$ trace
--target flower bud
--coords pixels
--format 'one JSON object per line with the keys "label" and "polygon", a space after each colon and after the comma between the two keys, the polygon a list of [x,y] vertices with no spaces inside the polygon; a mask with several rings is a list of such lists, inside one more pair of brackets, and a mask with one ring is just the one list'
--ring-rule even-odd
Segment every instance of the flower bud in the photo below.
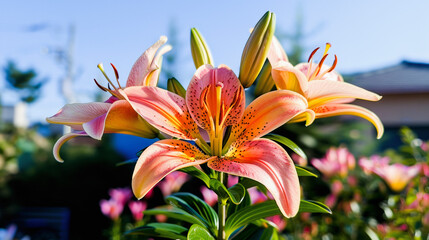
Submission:
{"label": "flower bud", "polygon": [[240,69],[239,78],[242,84],[245,88],[250,87],[253,83],[261,70],[264,64],[269,52],[271,42],[274,34],[275,28],[275,14],[268,11],[259,21],[254,28],[246,44],[242,54]]}
{"label": "flower bud", "polygon": [[178,80],[173,77],[171,78],[169,78],[167,84],[167,90],[176,94],[180,95],[181,97],[185,98],[186,94],[186,90],[183,87]]}
{"label": "flower bud", "polygon": [[207,64],[211,64],[213,67],[214,63],[214,62],[211,55],[210,50],[203,37],[198,31],[196,28],[192,28],[191,31],[191,48],[192,56],[195,66],[197,69],[201,66]]}
{"label": "flower bud", "polygon": [[256,84],[254,92],[255,96],[259,96],[272,90],[275,84],[273,78],[272,80],[271,71],[271,66],[270,61],[266,60],[256,80]]}

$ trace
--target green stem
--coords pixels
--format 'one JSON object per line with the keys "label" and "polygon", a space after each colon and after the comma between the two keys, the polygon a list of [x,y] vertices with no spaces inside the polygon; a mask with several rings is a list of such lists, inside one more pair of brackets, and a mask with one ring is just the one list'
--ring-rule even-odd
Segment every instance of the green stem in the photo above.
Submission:
{"label": "green stem", "polygon": [[[225,231],[224,229],[226,221],[226,202],[222,199],[219,196],[218,201],[218,215],[219,219],[218,238],[216,239],[221,240],[225,240]],[[219,178],[218,180],[222,183],[224,183],[225,177],[225,173],[221,172],[219,172]]]}

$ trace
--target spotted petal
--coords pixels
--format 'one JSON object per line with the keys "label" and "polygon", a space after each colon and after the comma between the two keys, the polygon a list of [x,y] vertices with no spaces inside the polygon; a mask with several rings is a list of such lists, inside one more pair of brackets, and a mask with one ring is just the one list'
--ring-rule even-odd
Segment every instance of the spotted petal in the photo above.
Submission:
{"label": "spotted petal", "polygon": [[244,143],[238,148],[232,149],[226,154],[224,158],[220,158],[208,162],[208,166],[214,170],[252,179],[261,183],[269,190],[284,216],[289,217],[295,216],[298,211],[300,203],[300,187],[297,173],[292,160],[282,147],[270,140],[266,139],[256,139]]}
{"label": "spotted petal", "polygon": [[230,138],[226,146],[235,141],[234,144],[260,137],[270,132],[289,121],[291,119],[298,114],[305,112],[307,108],[307,101],[303,96],[294,92],[286,90],[279,90],[270,92],[263,95],[254,100],[246,109],[240,123],[233,126]]}
{"label": "spotted petal", "polygon": [[157,183],[170,173],[179,169],[191,166],[196,166],[209,161],[210,157],[204,154],[194,146],[186,141],[167,139],[166,140],[162,140],[155,143],[150,146],[142,153],[135,166],[132,179],[132,186],[135,196],[140,199],[144,197],[149,190],[153,188]]}
{"label": "spotted petal", "polygon": [[377,101],[381,99],[381,96],[369,91],[351,84],[343,82],[335,81],[315,80],[308,83],[308,91],[307,98],[309,103],[309,107],[319,106],[323,104],[329,103],[333,101],[338,101],[338,99],[346,98],[347,99],[353,98],[366,100],[371,101]]}
{"label": "spotted petal", "polygon": [[162,55],[170,50],[171,46],[167,45],[161,48],[161,46],[167,42],[167,37],[163,36],[161,38],[141,55],[134,64],[129,74],[127,82],[126,87],[135,86],[156,86],[158,79],[159,74],[159,70],[161,63],[161,59]]}
{"label": "spotted petal", "polygon": [[198,127],[192,119],[186,107],[185,99],[175,94],[163,89],[155,87],[129,87],[123,90],[120,90],[121,94],[126,98],[136,112],[150,124],[159,130],[171,136],[183,139],[192,140],[200,138]]}
{"label": "spotted petal", "polygon": [[[186,102],[189,110],[192,116],[200,127],[207,130],[208,130],[218,118],[220,122],[224,121],[226,126],[236,124],[240,119],[244,111],[245,103],[243,87],[233,71],[225,65],[221,65],[217,68],[214,68],[210,65],[202,65],[195,73],[188,87],[186,94]],[[221,94],[216,94],[218,90]]]}
{"label": "spotted petal", "polygon": [[377,131],[377,138],[379,139],[382,137],[384,130],[383,124],[376,114],[369,110],[365,108],[358,106],[350,104],[327,104],[322,106],[314,108],[313,109],[316,114],[316,118],[321,118],[334,116],[345,115],[352,115],[360,117],[365,119],[369,121],[376,127]]}

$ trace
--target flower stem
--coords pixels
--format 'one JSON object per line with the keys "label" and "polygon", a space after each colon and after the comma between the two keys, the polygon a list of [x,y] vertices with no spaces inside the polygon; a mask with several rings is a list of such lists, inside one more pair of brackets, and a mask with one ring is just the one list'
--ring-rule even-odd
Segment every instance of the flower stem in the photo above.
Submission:
{"label": "flower stem", "polygon": [[[218,200],[218,216],[219,220],[218,237],[217,239],[220,240],[225,240],[225,231],[224,229],[226,221],[226,201],[219,197]],[[224,183],[225,177],[225,173],[221,172],[219,172],[219,178],[218,180],[222,183]]]}

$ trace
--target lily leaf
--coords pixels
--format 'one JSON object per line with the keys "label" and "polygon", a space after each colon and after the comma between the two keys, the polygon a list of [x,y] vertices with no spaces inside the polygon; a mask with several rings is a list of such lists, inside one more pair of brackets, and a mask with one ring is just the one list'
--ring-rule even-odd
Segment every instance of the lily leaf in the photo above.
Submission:
{"label": "lily leaf", "polygon": [[272,226],[268,226],[262,227],[258,225],[252,223],[235,232],[230,238],[232,240],[278,240],[279,238],[276,228]]}
{"label": "lily leaf", "polygon": [[195,224],[191,226],[188,232],[187,239],[200,239],[211,240],[215,240],[215,238],[211,235],[209,231],[200,225],[196,224]]}
{"label": "lily leaf", "polygon": [[271,133],[266,135],[262,138],[266,138],[280,143],[288,147],[289,148],[301,157],[307,160],[307,157],[303,150],[296,144],[294,142],[287,138],[283,136]]}
{"label": "lily leaf", "polygon": [[227,216],[229,216],[243,208],[248,206],[251,205],[251,201],[250,196],[247,190],[245,188],[245,194],[243,199],[240,204],[237,205],[233,204],[228,206],[228,212]]}
{"label": "lily leaf", "polygon": [[180,171],[184,172],[193,176],[197,178],[198,178],[204,182],[207,187],[209,187],[210,177],[205,173],[197,168],[193,166],[191,166],[189,167],[183,168],[178,171]]}
{"label": "lily leaf", "polygon": [[298,176],[309,176],[318,178],[318,175],[317,175],[306,169],[298,166],[295,166]]}
{"label": "lily leaf", "polygon": [[265,186],[258,182],[252,179],[247,178],[243,178],[240,180],[240,184],[241,184],[247,189],[255,186],[262,192],[263,192],[266,196],[268,191]]}
{"label": "lily leaf", "polygon": [[220,198],[225,199],[230,199],[232,203],[236,204],[236,205],[241,203],[241,202],[244,198],[246,189],[245,189],[243,185],[239,184],[239,183],[228,189],[218,180],[216,179],[211,179],[210,182],[210,188],[217,193]]}
{"label": "lily leaf", "polygon": [[153,208],[155,209],[150,209],[143,212],[145,216],[146,215],[160,215],[158,214],[164,215],[170,218],[179,220],[187,222],[193,224],[198,224],[205,227],[205,223],[199,218],[195,216],[190,214],[183,210],[178,208],[171,208],[173,209],[167,208]]}
{"label": "lily leaf", "polygon": [[204,227],[208,228],[211,232],[216,232],[218,227],[218,216],[216,212],[212,207],[202,200],[196,196],[192,194],[188,193],[176,193],[166,197],[167,202],[175,207],[179,208],[192,215],[200,219],[204,223]]}
{"label": "lily leaf", "polygon": [[308,200],[301,200],[299,210],[299,212],[321,213],[327,213],[332,214],[332,212],[330,208],[324,204],[320,202],[316,201]]}
{"label": "lily leaf", "polygon": [[135,164],[137,162],[138,158],[134,158],[124,161],[121,162],[116,164],[117,168],[119,166],[121,166],[129,164]]}
{"label": "lily leaf", "polygon": [[267,200],[267,201],[257,204],[246,207],[240,210],[229,216],[226,222],[225,227],[226,236],[228,236],[232,233],[239,228],[243,226],[259,219],[282,214],[274,200]]}
{"label": "lily leaf", "polygon": [[175,224],[163,223],[149,223],[149,224],[130,230],[124,233],[127,235],[141,235],[153,237],[159,237],[173,239],[181,239],[186,240],[186,236],[182,234],[186,233],[187,229],[187,228]]}

